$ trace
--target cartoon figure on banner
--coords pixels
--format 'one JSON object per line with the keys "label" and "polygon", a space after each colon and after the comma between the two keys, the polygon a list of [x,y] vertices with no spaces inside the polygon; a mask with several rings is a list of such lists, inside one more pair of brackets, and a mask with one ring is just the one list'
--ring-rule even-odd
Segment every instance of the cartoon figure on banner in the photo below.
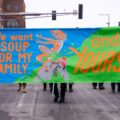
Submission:
{"label": "cartoon figure on banner", "polygon": [[55,39],[42,37],[42,35],[36,35],[37,37],[43,39],[47,41],[48,42],[43,42],[40,40],[36,41],[37,43],[48,44],[52,44],[55,46],[51,49],[49,48],[44,45],[39,45],[39,49],[44,53],[42,54],[41,54],[36,57],[37,61],[41,62],[42,61],[44,56],[47,56],[52,53],[57,53],[62,49],[63,43],[66,39],[66,34],[64,33],[60,30],[52,30],[50,31],[53,36],[54,38],[55,36]]}
{"label": "cartoon figure on banner", "polygon": [[[44,62],[43,63],[41,67],[38,72],[37,76],[35,77],[35,81],[50,80],[53,74],[54,75],[57,77],[57,73],[60,72],[62,76],[63,76],[65,80],[68,80],[69,76],[66,70],[67,60],[65,57],[62,57],[55,61],[54,60],[53,62],[51,57],[48,57],[48,60]],[[39,49],[44,53],[39,55],[36,58],[37,61],[42,62],[43,58],[43,57],[47,56],[46,57],[52,53],[56,53],[60,52],[60,51],[62,48],[64,40],[66,40],[66,34],[64,33],[60,30],[52,30],[50,31],[54,38],[55,37],[56,39],[42,37],[42,35],[35,35],[40,38],[49,41],[47,42],[43,42],[39,40],[35,42],[38,42],[36,43],[48,44],[52,44],[55,46],[51,49],[49,48],[44,45],[39,45]]]}

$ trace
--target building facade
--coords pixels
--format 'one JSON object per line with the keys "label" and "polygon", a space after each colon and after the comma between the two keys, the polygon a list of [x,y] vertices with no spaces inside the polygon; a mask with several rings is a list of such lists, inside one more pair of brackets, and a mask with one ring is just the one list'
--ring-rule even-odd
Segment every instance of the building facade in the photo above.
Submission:
{"label": "building facade", "polygon": [[[8,14],[13,13],[20,13],[25,12],[25,5],[24,0],[3,0],[2,5],[2,12],[5,13],[10,13]],[[25,17],[23,16],[4,16],[3,18],[2,16],[3,22],[3,28],[25,28]]]}

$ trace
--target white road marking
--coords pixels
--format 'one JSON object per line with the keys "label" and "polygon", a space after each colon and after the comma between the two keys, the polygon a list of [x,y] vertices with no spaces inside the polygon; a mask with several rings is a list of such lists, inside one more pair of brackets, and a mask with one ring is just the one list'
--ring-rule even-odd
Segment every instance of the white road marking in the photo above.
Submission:
{"label": "white road marking", "polygon": [[20,99],[16,107],[17,108],[19,108],[23,106],[23,102],[26,96],[26,94],[23,94]]}

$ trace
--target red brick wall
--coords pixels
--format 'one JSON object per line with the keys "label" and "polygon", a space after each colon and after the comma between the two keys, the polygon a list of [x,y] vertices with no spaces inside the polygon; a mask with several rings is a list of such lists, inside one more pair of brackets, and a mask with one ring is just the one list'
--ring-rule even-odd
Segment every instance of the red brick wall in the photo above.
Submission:
{"label": "red brick wall", "polygon": [[[7,13],[5,12],[10,13],[14,13],[25,12],[25,5],[24,0],[4,0],[3,3],[2,8],[3,6],[3,12],[4,12]],[[16,19],[19,23],[19,28],[25,28],[25,20],[23,16],[5,16],[7,17],[3,17],[4,21],[3,24],[4,22],[4,28],[8,27],[6,26],[7,20],[12,19]],[[11,6],[11,10],[8,11],[7,8],[7,4],[10,4]],[[16,11],[15,9],[15,5],[18,5],[19,6],[19,10]]]}
{"label": "red brick wall", "polygon": [[2,9],[2,4],[3,0],[0,0],[0,9]]}
{"label": "red brick wall", "polygon": [[[4,12],[21,12],[25,12],[25,7],[24,0],[4,0],[3,4],[3,8]],[[11,4],[12,8],[12,10],[11,11],[7,11],[6,8],[7,3],[8,4]],[[16,3],[18,6],[19,4],[19,10],[17,11],[15,11],[14,7]]]}

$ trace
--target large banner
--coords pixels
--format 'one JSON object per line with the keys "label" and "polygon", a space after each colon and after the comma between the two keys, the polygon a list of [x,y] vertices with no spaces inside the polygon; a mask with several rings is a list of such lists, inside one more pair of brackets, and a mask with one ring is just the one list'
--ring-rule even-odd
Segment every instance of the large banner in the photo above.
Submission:
{"label": "large banner", "polygon": [[80,28],[72,29],[0,29],[0,83],[45,83],[43,82],[50,83],[65,83],[70,82],[74,83],[91,82],[120,82],[120,27],[113,27],[111,28],[92,28],[78,29]]}

